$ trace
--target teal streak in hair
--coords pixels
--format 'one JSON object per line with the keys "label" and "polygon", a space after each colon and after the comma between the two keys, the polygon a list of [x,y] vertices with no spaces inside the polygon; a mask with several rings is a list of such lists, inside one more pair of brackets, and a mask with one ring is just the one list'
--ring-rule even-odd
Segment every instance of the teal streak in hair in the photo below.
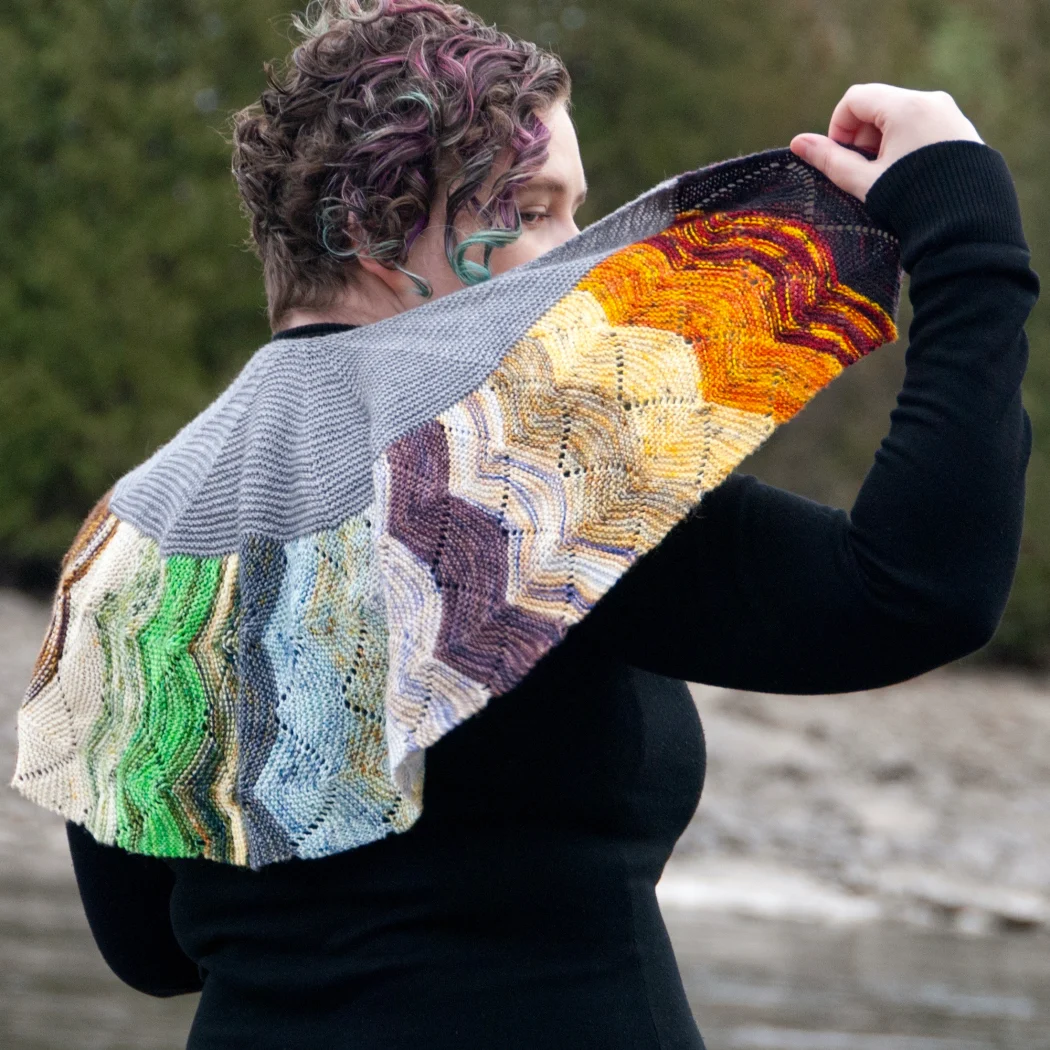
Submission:
{"label": "teal streak in hair", "polygon": [[321,228],[321,241],[326,251],[331,255],[342,258],[350,258],[357,254],[357,248],[343,249],[334,248],[329,242],[329,235],[333,227],[332,216],[339,208],[339,204],[329,204],[319,211],[319,224]]}
{"label": "teal streak in hair", "polygon": [[[464,238],[456,247],[454,257],[450,261],[454,273],[467,285],[474,285],[490,279],[489,263],[492,250],[497,247],[501,247],[514,243],[521,235],[520,216],[518,224],[515,229],[499,229],[495,228],[483,230]],[[465,258],[465,252],[474,244],[483,244],[485,248],[483,264],[478,264]]]}
{"label": "teal streak in hair", "polygon": [[391,101],[396,102],[403,100],[416,101],[424,105],[428,112],[432,120],[436,114],[436,110],[431,100],[423,92],[412,90],[396,97]]}
{"label": "teal streak in hair", "polygon": [[413,284],[416,292],[424,299],[429,299],[433,293],[431,286],[424,279],[413,273],[403,268],[399,263],[395,262],[394,265],[397,270],[409,277]]}
{"label": "teal streak in hair", "polygon": [[349,258],[357,255],[357,250],[352,248],[346,250],[334,248],[329,244],[328,237],[330,228],[326,225],[322,231],[322,241],[325,248],[328,253],[334,256],[342,258]]}

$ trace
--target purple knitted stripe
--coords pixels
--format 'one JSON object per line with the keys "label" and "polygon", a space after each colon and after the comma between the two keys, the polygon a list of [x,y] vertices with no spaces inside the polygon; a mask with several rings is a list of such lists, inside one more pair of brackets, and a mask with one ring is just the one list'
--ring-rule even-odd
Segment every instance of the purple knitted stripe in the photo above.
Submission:
{"label": "purple knitted stripe", "polygon": [[506,603],[508,536],[499,518],[449,493],[449,448],[443,425],[431,420],[394,443],[387,451],[390,473],[389,533],[429,566],[442,598],[442,617],[435,657],[499,695],[515,685],[539,658],[565,635],[564,626]]}

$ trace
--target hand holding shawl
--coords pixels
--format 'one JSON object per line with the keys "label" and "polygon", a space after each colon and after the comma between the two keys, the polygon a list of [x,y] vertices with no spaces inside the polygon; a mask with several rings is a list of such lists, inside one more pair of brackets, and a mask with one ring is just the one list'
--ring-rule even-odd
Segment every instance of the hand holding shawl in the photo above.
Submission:
{"label": "hand holding shawl", "polygon": [[422,811],[425,749],[523,678],[624,573],[781,424],[855,360],[894,338],[901,274],[897,239],[852,198],[784,148],[711,165],[667,180],[532,262],[384,321],[328,336],[272,341],[259,349],[218,399],[100,498],[63,561],[48,631],[18,717],[19,753],[12,785],[27,797],[85,826],[97,840],[143,854],[205,858],[255,868],[288,858],[328,856],[410,828]]}

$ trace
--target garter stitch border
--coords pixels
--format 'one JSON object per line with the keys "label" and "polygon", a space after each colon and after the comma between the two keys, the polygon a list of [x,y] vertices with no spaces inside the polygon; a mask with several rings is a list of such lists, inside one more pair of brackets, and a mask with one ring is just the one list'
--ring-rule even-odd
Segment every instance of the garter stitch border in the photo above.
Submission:
{"label": "garter stitch border", "polygon": [[855,200],[784,148],[722,162],[666,180],[542,257],[490,280],[377,323],[342,332],[271,341],[257,350],[223,394],[97,501],[63,560],[48,630],[18,716],[19,751],[12,787],[87,828],[96,839],[145,855],[204,858],[257,869],[279,860],[328,856],[410,828],[422,812],[425,749],[522,679],[627,570],[776,429],[849,365],[895,336],[901,277],[898,241]]}

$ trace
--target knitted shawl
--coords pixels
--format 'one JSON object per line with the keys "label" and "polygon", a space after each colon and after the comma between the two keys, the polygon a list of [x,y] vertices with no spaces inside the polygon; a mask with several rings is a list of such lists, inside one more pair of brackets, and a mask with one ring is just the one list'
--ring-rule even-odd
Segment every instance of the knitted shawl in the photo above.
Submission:
{"label": "knitted shawl", "polygon": [[96,840],[144,855],[204,858],[256,869],[280,860],[328,856],[409,829],[423,811],[424,750],[521,679],[675,523],[848,365],[895,336],[901,277],[898,240],[854,199],[783,147],[732,159],[667,179],[534,261],[382,321],[333,334],[272,340],[255,351],[229,386],[169,441],[117,481],[89,513],[63,560],[46,635],[18,715],[18,756],[12,787],[88,829]]}

